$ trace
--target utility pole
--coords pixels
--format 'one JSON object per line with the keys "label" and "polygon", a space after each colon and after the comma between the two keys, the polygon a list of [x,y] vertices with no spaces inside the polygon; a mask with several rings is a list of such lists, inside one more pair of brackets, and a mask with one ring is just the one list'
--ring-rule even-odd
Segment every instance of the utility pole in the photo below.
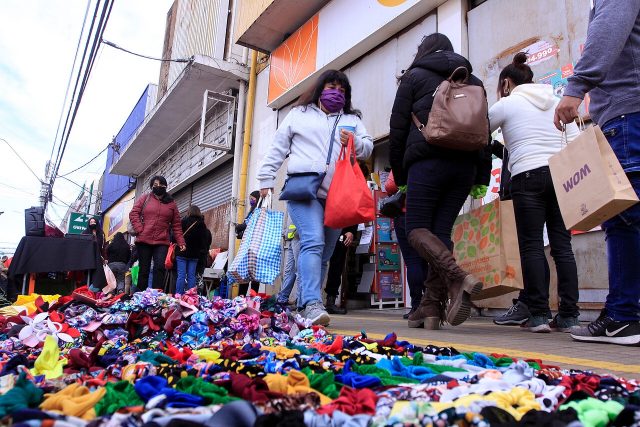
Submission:
{"label": "utility pole", "polygon": [[88,215],[90,210],[92,200],[93,186],[93,181],[92,181],[90,186],[89,193],[89,197],[86,210],[86,215]]}
{"label": "utility pole", "polygon": [[53,169],[51,161],[47,161],[45,167],[45,179],[41,182],[40,199],[40,207],[46,208],[47,203],[51,197],[50,185],[51,179],[51,174]]}

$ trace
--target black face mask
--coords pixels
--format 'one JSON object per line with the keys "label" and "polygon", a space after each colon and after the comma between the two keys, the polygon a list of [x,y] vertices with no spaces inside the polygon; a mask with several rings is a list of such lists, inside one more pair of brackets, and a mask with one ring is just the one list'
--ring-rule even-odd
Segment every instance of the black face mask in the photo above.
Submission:
{"label": "black face mask", "polygon": [[160,197],[166,194],[166,188],[164,187],[154,187],[153,186],[152,191],[155,195]]}
{"label": "black face mask", "polygon": [[89,224],[89,228],[93,230],[97,228],[97,224]]}

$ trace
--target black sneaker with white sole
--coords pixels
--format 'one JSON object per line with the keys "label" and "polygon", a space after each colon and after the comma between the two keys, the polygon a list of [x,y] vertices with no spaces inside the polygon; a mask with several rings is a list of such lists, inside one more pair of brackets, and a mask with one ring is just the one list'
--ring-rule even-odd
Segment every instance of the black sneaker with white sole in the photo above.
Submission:
{"label": "black sneaker with white sole", "polygon": [[578,326],[571,329],[571,336],[574,340],[588,342],[598,342],[632,346],[640,346],[640,322],[636,321],[632,321],[618,322],[603,313],[598,319],[583,327]]}
{"label": "black sneaker with white sole", "polygon": [[526,304],[514,298],[513,304],[507,311],[507,312],[499,316],[496,316],[493,320],[494,323],[498,325],[509,325],[513,326],[522,325],[526,323],[531,316],[531,314]]}

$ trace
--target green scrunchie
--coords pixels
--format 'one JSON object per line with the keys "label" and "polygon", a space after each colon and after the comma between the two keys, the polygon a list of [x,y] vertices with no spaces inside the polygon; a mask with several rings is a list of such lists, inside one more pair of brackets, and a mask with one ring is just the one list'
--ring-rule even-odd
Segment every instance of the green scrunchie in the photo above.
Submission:
{"label": "green scrunchie", "polygon": [[110,382],[105,385],[106,393],[104,397],[96,404],[95,411],[98,416],[109,415],[114,413],[121,408],[135,406],[142,406],[144,403],[135,391],[134,387],[129,381],[120,381],[115,383]]}
{"label": "green scrunchie", "polygon": [[419,384],[421,381],[411,378],[404,377],[398,376],[393,376],[385,369],[380,368],[374,365],[354,365],[352,369],[355,372],[362,375],[367,375],[374,376],[380,379],[382,386],[393,386],[401,384]]}
{"label": "green scrunchie", "polygon": [[335,374],[331,371],[327,371],[321,374],[313,372],[308,366],[301,371],[306,375],[310,382],[310,387],[334,400],[339,397],[342,386],[335,382]]}
{"label": "green scrunchie", "polygon": [[175,385],[176,390],[198,396],[204,398],[207,405],[218,404],[225,404],[238,399],[228,395],[228,391],[224,388],[212,383],[207,382],[201,378],[190,376],[182,378]]}
{"label": "green scrunchie", "polygon": [[31,408],[36,408],[42,401],[43,395],[43,391],[26,378],[25,374],[21,373],[13,388],[0,397],[0,418],[14,413],[20,410]]}
{"label": "green scrunchie", "polygon": [[588,398],[580,401],[572,401],[566,404],[560,406],[560,410],[564,410],[568,408],[573,408],[577,412],[579,420],[583,423],[585,427],[606,427],[610,422],[615,420],[616,418],[625,407],[621,404],[613,400],[603,401],[593,398]]}
{"label": "green scrunchie", "polygon": [[485,197],[486,194],[488,189],[487,185],[474,185],[471,189],[470,193],[471,197],[475,199],[479,199]]}
{"label": "green scrunchie", "polygon": [[138,357],[138,362],[146,362],[151,364],[155,366],[159,366],[164,364],[171,365],[175,365],[179,363],[172,358],[161,353],[156,353],[150,350],[147,350]]}

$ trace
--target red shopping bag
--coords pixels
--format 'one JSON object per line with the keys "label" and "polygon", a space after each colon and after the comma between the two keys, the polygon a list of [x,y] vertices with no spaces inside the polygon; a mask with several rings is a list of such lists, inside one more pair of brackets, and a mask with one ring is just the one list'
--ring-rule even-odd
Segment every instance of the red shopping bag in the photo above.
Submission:
{"label": "red shopping bag", "polygon": [[171,243],[168,248],[167,256],[166,256],[165,260],[165,264],[164,266],[166,270],[172,270],[175,262],[176,250],[176,245],[175,243]]}
{"label": "red shopping bag", "polygon": [[326,201],[324,225],[336,229],[340,229],[350,226],[374,220],[375,216],[375,206],[373,197],[355,157],[353,135],[351,135],[347,145],[342,147],[339,157],[336,163],[335,170]]}

